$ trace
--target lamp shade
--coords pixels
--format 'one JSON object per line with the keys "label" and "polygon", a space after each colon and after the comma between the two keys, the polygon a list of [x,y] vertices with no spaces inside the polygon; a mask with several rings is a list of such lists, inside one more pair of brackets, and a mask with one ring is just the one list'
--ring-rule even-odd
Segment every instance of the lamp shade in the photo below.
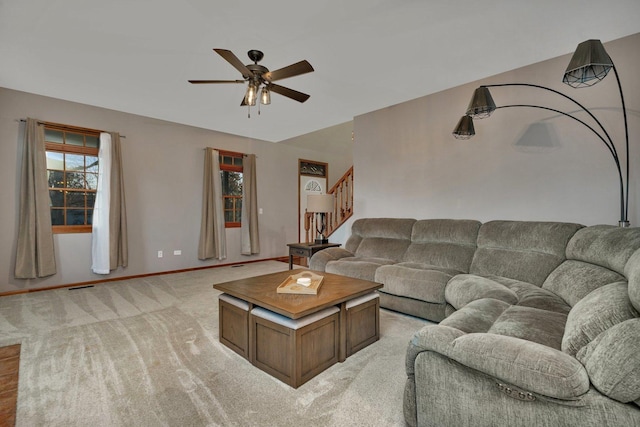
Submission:
{"label": "lamp shade", "polygon": [[334,199],[333,195],[315,194],[311,194],[307,196],[307,211],[316,213],[329,212],[333,211],[334,205]]}
{"label": "lamp shade", "polygon": [[482,86],[475,90],[472,98],[467,109],[466,114],[474,118],[485,118],[490,116],[493,111],[495,111],[496,107],[488,87]]}
{"label": "lamp shade", "polygon": [[605,78],[610,69],[613,67],[613,63],[603,46],[600,40],[588,40],[579,44],[570,61],[563,78],[563,82],[573,87],[579,87],[590,86]]}
{"label": "lamp shade", "polygon": [[472,117],[468,116],[469,115],[464,115],[459,121],[455,128],[453,132],[454,138],[463,140],[470,139],[475,133],[473,121]]}

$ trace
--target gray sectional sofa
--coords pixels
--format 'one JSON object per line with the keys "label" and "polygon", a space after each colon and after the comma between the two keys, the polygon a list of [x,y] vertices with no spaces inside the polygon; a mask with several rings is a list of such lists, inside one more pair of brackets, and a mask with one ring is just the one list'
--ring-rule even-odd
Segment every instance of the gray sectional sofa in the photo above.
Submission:
{"label": "gray sectional sofa", "polygon": [[572,223],[515,221],[429,220],[366,218],[356,220],[344,248],[331,248],[317,253],[310,259],[310,268],[380,282],[380,306],[437,322],[416,332],[407,349],[404,406],[405,419],[410,426],[486,426],[505,425],[530,426],[640,426],[640,228],[619,228],[611,226],[584,226]]}

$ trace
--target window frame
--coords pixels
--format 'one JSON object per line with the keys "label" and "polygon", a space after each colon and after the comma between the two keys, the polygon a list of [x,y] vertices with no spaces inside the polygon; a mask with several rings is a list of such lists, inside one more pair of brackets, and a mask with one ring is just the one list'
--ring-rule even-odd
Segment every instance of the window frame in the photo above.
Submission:
{"label": "window frame", "polygon": [[[238,166],[232,162],[232,164],[227,164],[223,163],[223,157],[237,158],[244,159],[245,155],[242,153],[222,150],[218,150],[220,159],[219,166],[221,174],[224,172],[237,172],[242,174],[242,185],[244,185],[244,180],[243,165]],[[223,201],[223,213],[225,220],[225,228],[241,228],[241,221],[226,221],[226,213],[229,209],[226,209],[226,199],[234,199],[232,212],[236,212],[236,202],[238,199],[242,202],[242,195],[238,196],[228,195],[224,194],[224,188],[221,188]],[[241,212],[242,207],[240,207],[240,216]]]}
{"label": "window frame", "polygon": [[[85,168],[83,172],[86,175],[86,156],[98,157],[99,151],[99,140],[101,131],[93,129],[54,123],[42,122],[45,129],[45,152],[53,152],[58,153],[84,156],[85,160]],[[59,132],[63,132],[63,141],[66,141],[66,133],[78,134],[83,135],[83,146],[68,144],[64,143],[50,142],[46,140],[46,130]],[[52,225],[52,230],[53,234],[88,233],[92,233],[92,224],[85,224],[78,225]],[[86,147],[86,136],[97,138],[98,142],[97,147]],[[49,191],[62,189],[64,195],[68,191],[68,187],[52,187],[48,186]],[[95,190],[87,188],[80,190],[81,192],[97,194],[97,186]],[[62,205],[65,212],[68,209],[65,200]],[[50,207],[50,216],[53,212],[54,206]],[[47,176],[50,170],[47,164]],[[86,213],[88,206],[83,207]],[[65,165],[64,173],[68,173]]]}

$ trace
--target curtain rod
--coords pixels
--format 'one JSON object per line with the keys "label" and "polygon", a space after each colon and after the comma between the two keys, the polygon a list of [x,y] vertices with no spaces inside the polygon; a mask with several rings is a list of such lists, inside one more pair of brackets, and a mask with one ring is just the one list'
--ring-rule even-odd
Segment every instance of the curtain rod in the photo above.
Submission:
{"label": "curtain rod", "polygon": [[[106,131],[96,129],[82,128],[77,126],[60,124],[51,122],[41,121],[38,120],[37,123],[43,125],[49,125],[61,127],[72,128],[83,129],[100,132],[108,132]],[[16,121],[26,123],[27,119],[16,119]],[[124,135],[120,135],[120,138],[126,138],[126,136]]]}
{"label": "curtain rod", "polygon": [[[250,154],[245,153],[233,152],[229,150],[219,149],[210,147],[206,147],[202,149],[205,151],[208,149],[206,148],[211,148],[215,150],[230,153],[235,153],[242,154],[243,157],[245,157],[249,155]],[[258,157],[257,155],[256,158]]]}

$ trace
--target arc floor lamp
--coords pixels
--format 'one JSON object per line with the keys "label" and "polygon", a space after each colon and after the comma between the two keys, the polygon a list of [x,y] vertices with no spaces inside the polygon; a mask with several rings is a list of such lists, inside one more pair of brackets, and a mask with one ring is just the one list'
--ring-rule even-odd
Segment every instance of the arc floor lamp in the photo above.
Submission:
{"label": "arc floor lamp", "polygon": [[[626,108],[622,89],[618,73],[610,57],[599,40],[589,40],[579,44],[564,74],[563,82],[575,88],[580,87],[590,86],[605,78],[609,71],[613,69],[619,89],[625,130],[625,158],[624,177],[617,148],[608,132],[594,114],[577,101],[565,94],[554,89],[539,85],[523,83],[512,83],[485,85],[481,86],[475,90],[465,115],[461,118],[453,132],[454,136],[459,139],[468,139],[475,135],[473,120],[488,117],[497,109],[515,107],[527,107],[548,110],[570,118],[584,125],[601,140],[612,157],[618,174],[620,191],[620,218],[618,223],[619,227],[629,227],[628,214],[629,190],[629,138]],[[557,94],[571,101],[590,116],[593,121],[593,126],[572,114],[544,106],[529,104],[515,104],[496,106],[489,90],[490,87],[504,87],[507,86],[522,86],[540,89]]]}

